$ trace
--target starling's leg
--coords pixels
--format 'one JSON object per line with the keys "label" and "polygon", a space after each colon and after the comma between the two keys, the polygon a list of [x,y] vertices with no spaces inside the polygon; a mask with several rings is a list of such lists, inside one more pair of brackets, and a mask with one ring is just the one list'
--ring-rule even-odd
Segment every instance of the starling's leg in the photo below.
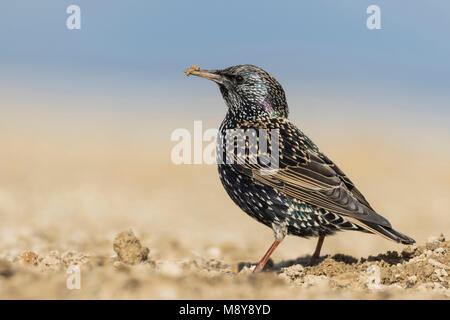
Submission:
{"label": "starling's leg", "polygon": [[316,264],[319,261],[321,248],[323,244],[325,236],[319,236],[319,237],[314,254],[313,255],[311,258],[309,265],[311,266]]}
{"label": "starling's leg", "polygon": [[278,238],[276,238],[274,242],[268,250],[263,257],[256,266],[253,272],[254,273],[258,273],[262,271],[265,265],[269,259],[272,253],[282,241],[284,238],[284,237],[280,239]]}

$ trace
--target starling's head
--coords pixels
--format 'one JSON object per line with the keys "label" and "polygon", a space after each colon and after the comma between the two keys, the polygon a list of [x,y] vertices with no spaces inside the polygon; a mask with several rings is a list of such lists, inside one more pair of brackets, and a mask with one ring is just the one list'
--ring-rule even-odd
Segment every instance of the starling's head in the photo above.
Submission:
{"label": "starling's head", "polygon": [[250,65],[239,65],[220,70],[202,70],[197,67],[192,70],[185,71],[187,75],[191,74],[211,80],[217,83],[230,112],[236,117],[242,119],[251,119],[264,116],[277,117],[288,117],[288,108],[283,88],[269,73],[257,67]]}

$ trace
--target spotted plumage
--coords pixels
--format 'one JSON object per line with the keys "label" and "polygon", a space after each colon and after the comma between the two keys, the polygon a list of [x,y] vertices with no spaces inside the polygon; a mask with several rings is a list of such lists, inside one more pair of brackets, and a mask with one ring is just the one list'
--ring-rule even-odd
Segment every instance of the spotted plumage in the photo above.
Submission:
{"label": "spotted plumage", "polygon": [[[261,271],[271,253],[287,234],[303,237],[320,237],[313,259],[318,257],[324,237],[343,230],[353,230],[379,234],[389,239],[405,244],[414,243],[414,240],[394,230],[388,221],[376,212],[347,176],[301,131],[288,120],[288,106],[283,89],[279,83],[265,71],[257,67],[248,64],[215,71],[195,70],[190,73],[216,82],[229,109],[220,127],[217,143],[218,169],[221,182],[231,199],[248,215],[273,229],[275,234],[275,242],[254,270]],[[227,140],[232,132],[233,140]],[[276,163],[276,167],[272,167],[271,163]]]}

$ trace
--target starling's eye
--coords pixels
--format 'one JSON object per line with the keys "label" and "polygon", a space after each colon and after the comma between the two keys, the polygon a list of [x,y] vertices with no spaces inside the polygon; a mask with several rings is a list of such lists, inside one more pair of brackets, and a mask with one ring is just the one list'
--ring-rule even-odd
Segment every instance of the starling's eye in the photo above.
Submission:
{"label": "starling's eye", "polygon": [[244,78],[241,76],[239,75],[235,77],[235,81],[237,85],[238,83],[238,85],[243,83],[244,82]]}

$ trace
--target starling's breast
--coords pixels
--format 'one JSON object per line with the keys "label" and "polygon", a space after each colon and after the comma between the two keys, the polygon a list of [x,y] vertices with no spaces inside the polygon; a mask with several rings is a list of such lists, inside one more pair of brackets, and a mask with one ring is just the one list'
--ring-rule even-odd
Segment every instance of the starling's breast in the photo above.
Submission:
{"label": "starling's breast", "polygon": [[218,168],[219,175],[221,182],[228,194],[237,205],[245,212],[262,223],[270,227],[273,222],[283,224],[285,219],[285,213],[288,208],[283,202],[281,198],[275,204],[273,200],[277,197],[276,191],[269,187],[258,184],[251,178],[236,171],[232,165],[220,164]]}

